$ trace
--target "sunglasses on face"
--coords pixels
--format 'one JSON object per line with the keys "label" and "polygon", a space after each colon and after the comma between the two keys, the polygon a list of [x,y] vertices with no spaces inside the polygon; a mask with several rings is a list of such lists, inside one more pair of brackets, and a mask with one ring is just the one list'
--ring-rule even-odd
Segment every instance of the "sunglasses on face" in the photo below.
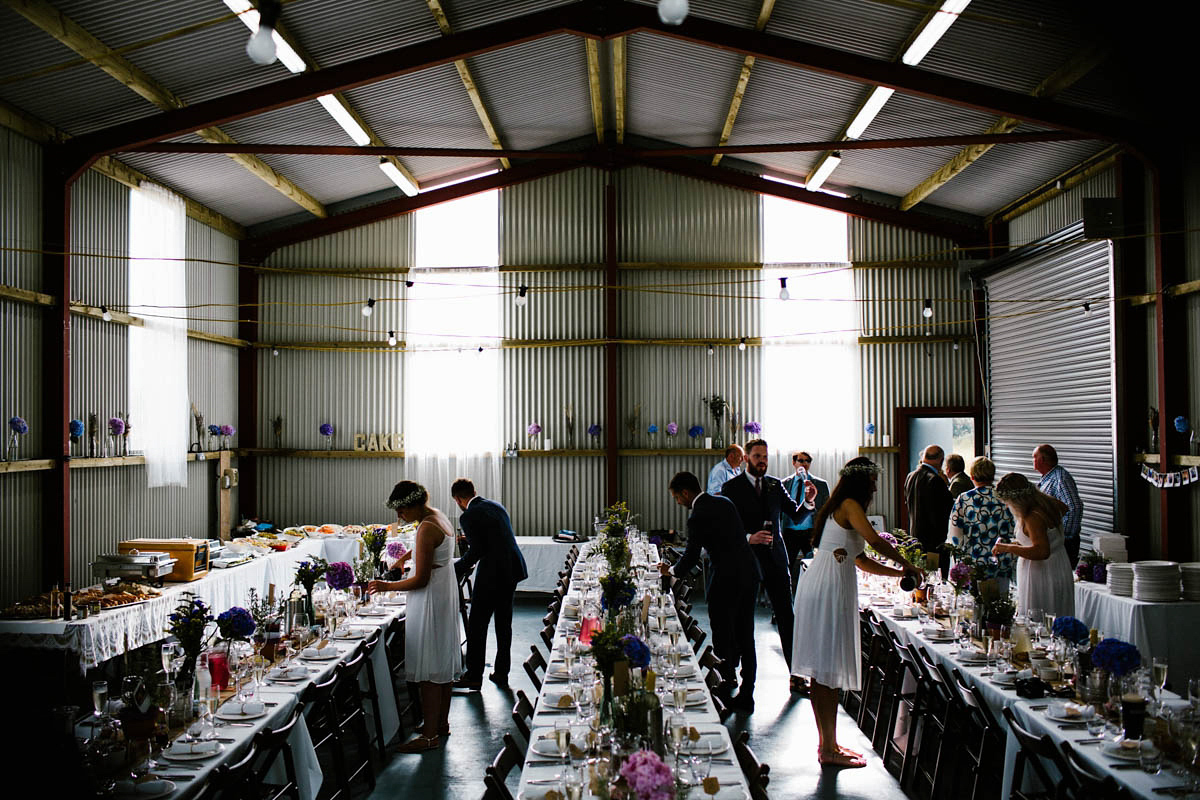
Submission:
{"label": "sunglasses on face", "polygon": [[811,459],[807,459],[798,457],[793,458],[793,462],[804,463],[811,463]]}

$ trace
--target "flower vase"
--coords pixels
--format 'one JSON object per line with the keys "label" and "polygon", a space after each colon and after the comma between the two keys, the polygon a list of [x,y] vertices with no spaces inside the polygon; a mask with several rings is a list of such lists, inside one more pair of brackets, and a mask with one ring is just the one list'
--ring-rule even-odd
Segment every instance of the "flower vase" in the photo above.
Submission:
{"label": "flower vase", "polygon": [[598,710],[598,724],[600,729],[605,730],[612,730],[614,721],[612,674],[606,671],[603,675],[603,693],[600,707]]}
{"label": "flower vase", "polygon": [[327,441],[327,451],[333,451],[333,437],[331,436],[326,437]]}
{"label": "flower vase", "polygon": [[307,616],[310,625],[315,624],[315,606],[314,606],[312,590],[310,588],[306,593],[304,599],[304,611]]}
{"label": "flower vase", "polygon": [[724,450],[726,445],[725,445],[723,436],[718,433],[714,433],[712,440],[712,446],[714,450]]}
{"label": "flower vase", "polygon": [[9,461],[13,461],[17,460],[18,446],[18,435],[15,433],[11,433],[6,453],[5,460]]}

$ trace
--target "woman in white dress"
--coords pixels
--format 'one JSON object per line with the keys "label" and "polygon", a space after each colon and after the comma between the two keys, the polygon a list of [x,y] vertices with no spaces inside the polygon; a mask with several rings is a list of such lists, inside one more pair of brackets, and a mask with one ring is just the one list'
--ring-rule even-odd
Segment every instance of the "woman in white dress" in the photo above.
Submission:
{"label": "woman in white dress", "polygon": [[[813,524],[817,535],[813,560],[807,570],[799,576],[794,605],[795,619],[791,673],[812,678],[811,701],[819,737],[818,760],[822,766],[861,767],[866,766],[861,754],[839,745],[836,738],[837,690],[860,690],[861,650],[856,568],[872,574],[899,577],[909,574],[919,579],[922,574],[872,528],[865,512],[875,492],[880,467],[862,456],[848,462],[839,473],[839,480]],[[867,544],[903,568],[894,569],[870,558],[863,553]]]}
{"label": "woman in white dress", "polygon": [[424,721],[422,732],[398,750],[403,753],[420,752],[439,747],[442,737],[449,735],[448,715],[453,681],[461,665],[459,607],[457,584],[452,564],[454,541],[451,524],[440,510],[427,505],[428,493],[424,487],[412,481],[401,481],[394,488],[387,503],[404,523],[417,523],[414,550],[402,556],[399,565],[411,557],[414,563],[412,575],[400,581],[372,581],[367,585],[370,592],[407,591],[405,661],[407,680],[420,683],[420,697]]}
{"label": "woman in white dress", "polygon": [[1011,509],[1016,521],[1017,543],[997,542],[992,549],[994,554],[1008,553],[1018,556],[1016,572],[1017,590],[1017,614],[1025,615],[1031,609],[1040,609],[1055,616],[1074,615],[1074,580],[1070,559],[1065,549],[1062,528],[1062,518],[1067,508],[1061,501],[1040,491],[1022,474],[1013,472],[1002,477],[993,493]]}

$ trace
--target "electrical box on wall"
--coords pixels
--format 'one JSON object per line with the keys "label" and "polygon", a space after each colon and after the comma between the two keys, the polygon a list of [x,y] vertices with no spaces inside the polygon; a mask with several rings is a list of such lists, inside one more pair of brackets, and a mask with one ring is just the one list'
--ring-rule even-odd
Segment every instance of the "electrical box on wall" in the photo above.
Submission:
{"label": "electrical box on wall", "polygon": [[230,468],[223,471],[219,484],[221,489],[230,489],[238,485],[239,481],[239,470],[235,468]]}

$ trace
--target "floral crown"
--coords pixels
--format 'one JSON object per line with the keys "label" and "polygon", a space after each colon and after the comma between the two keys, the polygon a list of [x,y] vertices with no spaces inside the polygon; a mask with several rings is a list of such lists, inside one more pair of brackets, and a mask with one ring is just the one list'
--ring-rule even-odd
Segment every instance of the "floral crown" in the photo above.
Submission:
{"label": "floral crown", "polygon": [[876,463],[868,463],[866,464],[852,464],[844,466],[839,472],[839,477],[848,477],[856,475],[863,474],[873,477],[877,477],[881,474],[881,469]]}
{"label": "floral crown", "polygon": [[1002,488],[998,486],[992,490],[994,495],[1003,501],[1014,501],[1019,500],[1033,496],[1037,490],[1030,483],[1023,486],[1009,487]]}
{"label": "floral crown", "polygon": [[385,503],[386,507],[393,510],[416,505],[424,501],[422,495],[426,495],[426,491],[419,487],[405,496],[395,500],[390,500]]}

